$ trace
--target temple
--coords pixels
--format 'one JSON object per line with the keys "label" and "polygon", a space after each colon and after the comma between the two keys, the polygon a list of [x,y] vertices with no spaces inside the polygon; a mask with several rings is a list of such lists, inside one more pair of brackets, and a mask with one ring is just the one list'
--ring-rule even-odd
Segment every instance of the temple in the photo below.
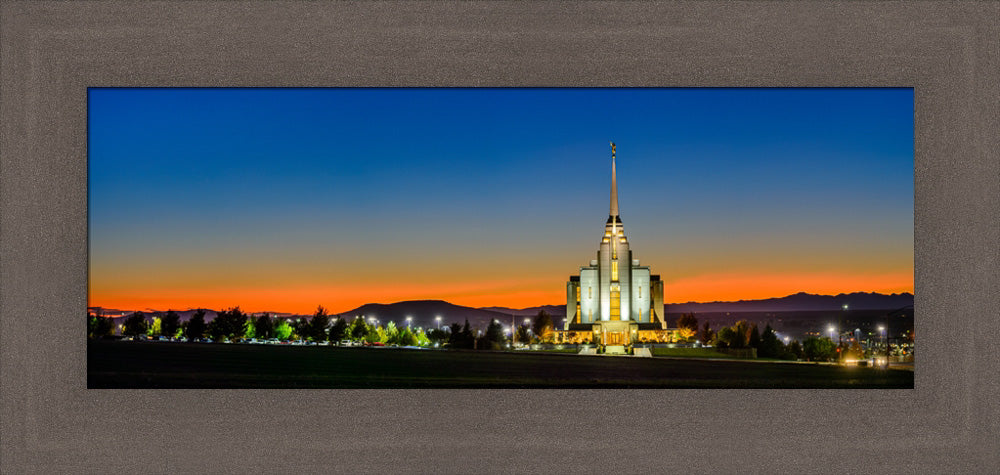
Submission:
{"label": "temple", "polygon": [[579,274],[570,277],[567,283],[567,319],[557,338],[565,342],[590,342],[598,344],[607,354],[626,353],[634,343],[649,341],[662,341],[666,336],[667,330],[664,318],[663,283],[658,275],[652,275],[649,268],[633,258],[619,213],[616,168],[616,146],[611,142],[612,157],[610,210],[596,258],[586,266],[581,266]]}

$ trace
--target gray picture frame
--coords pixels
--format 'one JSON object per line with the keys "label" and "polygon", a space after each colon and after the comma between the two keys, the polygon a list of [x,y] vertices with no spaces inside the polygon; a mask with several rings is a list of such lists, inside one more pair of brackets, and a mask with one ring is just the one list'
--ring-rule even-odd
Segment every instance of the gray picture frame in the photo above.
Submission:
{"label": "gray picture frame", "polygon": [[[651,3],[391,2],[4,2],[0,7],[0,119],[0,250],[0,353],[2,469],[3,473],[290,472],[536,473],[649,472],[922,472],[983,473],[1000,467],[997,298],[1000,186],[1000,86],[1000,3],[655,2]],[[84,313],[87,302],[87,87],[155,87],[521,86],[696,87],[913,87],[915,93],[915,320],[920,349],[914,390],[87,390]]]}

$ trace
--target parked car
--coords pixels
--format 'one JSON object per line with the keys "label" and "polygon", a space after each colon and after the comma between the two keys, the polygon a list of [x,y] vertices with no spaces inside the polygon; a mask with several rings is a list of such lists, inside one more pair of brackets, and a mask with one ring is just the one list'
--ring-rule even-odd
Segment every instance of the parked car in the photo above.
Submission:
{"label": "parked car", "polygon": [[339,342],[339,346],[353,346],[353,342],[350,340],[342,340]]}

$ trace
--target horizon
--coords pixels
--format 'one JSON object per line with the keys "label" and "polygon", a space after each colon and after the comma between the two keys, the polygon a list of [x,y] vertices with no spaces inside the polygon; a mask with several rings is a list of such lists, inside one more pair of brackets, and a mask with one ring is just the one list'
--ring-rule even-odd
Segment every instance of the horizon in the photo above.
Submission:
{"label": "horizon", "polygon": [[[529,309],[544,307],[562,307],[566,304],[544,304],[518,308],[492,305],[473,307],[461,305],[443,299],[412,299],[390,302],[369,302],[341,311],[331,311],[327,309],[327,315],[343,315],[364,306],[371,305],[380,305],[387,306],[412,302],[441,302],[453,305],[477,309],[489,309],[494,308],[521,311]],[[749,302],[765,300],[782,299],[799,295],[805,295],[823,297],[834,297],[857,294],[873,294],[887,296],[914,295],[910,292],[884,293],[856,291],[857,292],[842,292],[835,294],[814,294],[806,292],[797,292],[792,294],[758,299],[746,299],[727,301],[698,301],[676,302],[665,302],[666,307],[672,305],[676,306],[694,304],[715,304]],[[216,311],[237,307],[244,313],[259,313],[300,315],[313,315],[316,309],[311,312],[300,313],[269,309],[264,310],[258,309],[247,309],[240,305],[214,308],[206,307],[168,308],[162,309],[149,308],[135,309],[124,309],[100,306],[88,306],[88,308],[98,308],[126,312],[154,312],[207,310]]]}
{"label": "horizon", "polygon": [[678,303],[767,299],[804,292],[821,295],[858,292],[913,293],[913,90],[906,89],[88,89],[89,271],[88,307],[123,308],[284,308],[281,313],[309,314],[318,306],[353,309],[374,301],[443,300],[460,306],[526,308],[565,300],[565,280],[595,255],[607,210],[611,166],[609,140],[617,143],[620,212],[636,258],[664,280],[664,300]]}

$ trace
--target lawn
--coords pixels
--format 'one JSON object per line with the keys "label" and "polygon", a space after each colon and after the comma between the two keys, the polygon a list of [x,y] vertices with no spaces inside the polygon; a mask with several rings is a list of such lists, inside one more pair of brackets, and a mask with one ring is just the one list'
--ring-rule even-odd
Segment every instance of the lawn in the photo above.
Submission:
{"label": "lawn", "polygon": [[656,388],[665,387],[688,388],[913,388],[913,372],[818,365],[750,362],[730,360],[711,361],[658,358],[606,357],[540,353],[320,347],[101,341],[89,341],[88,346],[88,388]]}
{"label": "lawn", "polygon": [[651,348],[652,356],[673,357],[704,358],[726,358],[733,359],[734,357],[730,355],[716,351],[712,348]]}

